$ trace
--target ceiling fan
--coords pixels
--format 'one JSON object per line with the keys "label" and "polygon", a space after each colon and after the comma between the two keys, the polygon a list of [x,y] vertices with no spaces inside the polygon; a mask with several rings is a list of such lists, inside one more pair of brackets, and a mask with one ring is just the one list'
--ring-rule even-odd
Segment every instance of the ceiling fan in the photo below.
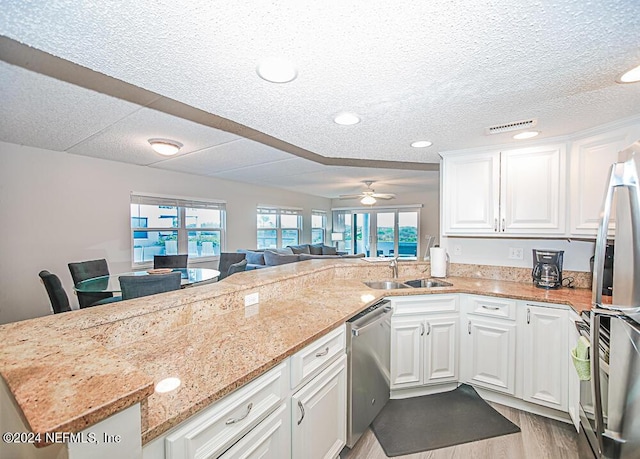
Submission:
{"label": "ceiling fan", "polygon": [[376,203],[378,199],[387,200],[395,198],[395,194],[387,193],[376,193],[374,189],[371,188],[371,185],[375,182],[367,180],[362,182],[368,187],[362,193],[354,195],[340,195],[338,199],[360,199],[360,202],[364,205],[372,205]]}

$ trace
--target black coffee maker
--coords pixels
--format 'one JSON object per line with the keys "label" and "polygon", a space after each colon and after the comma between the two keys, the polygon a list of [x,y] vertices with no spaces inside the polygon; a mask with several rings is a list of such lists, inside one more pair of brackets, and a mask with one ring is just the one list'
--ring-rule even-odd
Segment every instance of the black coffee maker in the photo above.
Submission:
{"label": "black coffee maker", "polygon": [[534,285],[540,288],[553,289],[561,287],[562,283],[562,271],[563,255],[564,251],[544,250],[539,250],[533,249],[533,267],[532,274]]}

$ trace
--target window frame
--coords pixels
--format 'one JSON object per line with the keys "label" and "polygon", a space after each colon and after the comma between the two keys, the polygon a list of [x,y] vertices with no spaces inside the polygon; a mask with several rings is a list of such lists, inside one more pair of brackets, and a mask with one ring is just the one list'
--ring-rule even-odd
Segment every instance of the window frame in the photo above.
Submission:
{"label": "window frame", "polygon": [[[351,224],[349,231],[352,235],[350,242],[350,246],[347,246],[347,241],[341,241],[344,245],[344,249],[350,253],[354,253],[357,245],[353,239],[353,227],[354,223],[353,218],[353,214],[370,214],[368,234],[369,233],[373,240],[370,239],[368,244],[370,253],[374,248],[377,252],[369,255],[373,257],[377,255],[378,244],[377,237],[377,213],[394,213],[394,253],[399,255],[399,241],[400,235],[399,218],[399,214],[405,212],[415,212],[417,215],[417,222],[416,259],[420,259],[421,242],[420,238],[422,204],[416,204],[414,205],[386,206],[374,207],[350,207],[332,208],[333,231],[338,232],[347,233],[343,223],[345,219],[342,215],[350,215]],[[401,256],[401,258],[414,258]]]}
{"label": "window frame", "polygon": [[[320,210],[312,210],[311,217],[311,231],[310,240],[312,244],[316,243],[320,243],[325,244],[326,242],[327,228],[327,212]],[[319,216],[322,220],[322,224],[320,227],[314,226],[314,216]],[[314,231],[321,230],[321,236],[322,236],[320,241],[314,241]]]}
{"label": "window frame", "polygon": [[[153,260],[135,262],[135,238],[135,233],[143,232],[177,232],[177,254],[189,254],[189,232],[197,232],[218,233],[220,243],[218,253],[226,250],[226,201],[160,195],[145,193],[132,192],[130,196],[130,212],[129,219],[130,223],[131,263],[132,268],[148,268],[153,266]],[[177,209],[175,225],[168,227],[145,227],[133,226],[133,220],[145,218],[132,215],[132,205],[168,206]],[[187,209],[205,209],[218,210],[220,214],[220,227],[187,227]],[[206,256],[189,256],[188,260],[189,264],[216,261],[220,256],[215,254]]]}
{"label": "window frame", "polygon": [[[276,231],[276,248],[284,248],[283,241],[283,231],[297,231],[297,245],[301,244],[301,239],[303,228],[302,208],[298,208],[262,205],[258,205],[256,211],[256,249],[273,249],[273,247],[260,247],[259,240],[264,238],[259,237],[259,231],[272,230]],[[276,218],[275,227],[258,227],[258,219],[260,215],[275,215]],[[296,215],[297,227],[282,227],[282,215]]]}

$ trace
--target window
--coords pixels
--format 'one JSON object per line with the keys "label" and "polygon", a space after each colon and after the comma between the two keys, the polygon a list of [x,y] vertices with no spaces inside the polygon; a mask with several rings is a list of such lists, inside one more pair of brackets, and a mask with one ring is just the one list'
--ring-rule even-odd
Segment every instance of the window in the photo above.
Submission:
{"label": "window", "polygon": [[420,212],[418,208],[380,208],[373,210],[365,209],[344,209],[334,210],[333,220],[334,224],[333,231],[343,233],[345,250],[350,253],[364,253],[368,256],[379,257],[417,257],[418,253],[419,218]]}
{"label": "window", "polygon": [[131,194],[131,223],[133,254],[133,265],[146,265],[153,261],[154,255],[167,255],[188,253],[190,260],[219,256],[224,244],[225,220],[225,204],[221,202],[200,201],[166,197],[146,196]]}
{"label": "window", "polygon": [[313,210],[312,213],[312,225],[311,242],[312,244],[325,243],[326,227],[326,223],[327,219],[326,212],[322,211],[317,211]]}
{"label": "window", "polygon": [[294,209],[278,208],[262,206],[257,209],[257,248],[261,249],[268,248],[282,248],[291,245],[299,245],[300,237],[302,226],[302,213],[301,209]]}

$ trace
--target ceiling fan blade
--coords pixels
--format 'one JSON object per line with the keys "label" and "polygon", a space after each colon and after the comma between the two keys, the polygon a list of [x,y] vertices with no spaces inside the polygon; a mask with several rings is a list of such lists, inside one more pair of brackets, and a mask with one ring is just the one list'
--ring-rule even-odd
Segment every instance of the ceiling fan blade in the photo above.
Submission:
{"label": "ceiling fan blade", "polygon": [[395,194],[385,193],[373,193],[372,196],[377,199],[387,200],[396,198]]}
{"label": "ceiling fan blade", "polygon": [[358,199],[363,197],[363,195],[361,194],[358,194],[354,195],[341,195],[340,194],[339,199]]}

